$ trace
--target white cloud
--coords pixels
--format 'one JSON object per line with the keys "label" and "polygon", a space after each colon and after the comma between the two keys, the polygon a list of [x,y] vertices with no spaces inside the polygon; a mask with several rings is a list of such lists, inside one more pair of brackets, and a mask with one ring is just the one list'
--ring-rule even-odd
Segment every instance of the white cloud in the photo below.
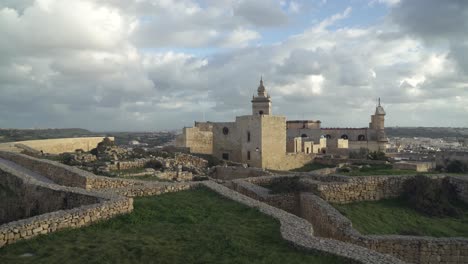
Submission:
{"label": "white cloud", "polygon": [[[179,128],[203,117],[205,112],[207,120],[232,120],[234,116],[249,113],[251,96],[255,91],[261,74],[272,97],[275,113],[297,118],[321,119],[325,126],[366,126],[377,98],[382,97],[389,123],[397,125],[435,125],[442,118],[446,124],[468,125],[465,120],[468,94],[468,63],[465,27],[465,7],[459,2],[456,10],[437,6],[437,1],[403,1],[390,7],[393,11],[375,26],[342,26],[352,14],[352,6],[312,24],[296,35],[285,37],[273,44],[265,43],[265,31],[283,30],[297,13],[293,12],[296,2],[302,10],[307,4],[303,1],[285,1],[282,7],[278,1],[209,0],[197,1],[103,0],[49,1],[3,1],[0,5],[0,34],[9,38],[0,38],[0,111],[0,127],[63,127],[67,126],[106,130],[138,130]],[[434,16],[445,18],[432,22]],[[419,12],[427,4],[427,12]]]}

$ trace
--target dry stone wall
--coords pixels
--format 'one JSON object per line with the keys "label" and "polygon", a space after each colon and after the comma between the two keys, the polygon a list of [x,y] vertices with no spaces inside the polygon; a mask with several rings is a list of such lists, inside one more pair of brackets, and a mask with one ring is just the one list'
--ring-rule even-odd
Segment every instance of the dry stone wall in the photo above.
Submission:
{"label": "dry stone wall", "polygon": [[61,190],[57,190],[38,185],[30,184],[24,179],[20,178],[9,172],[4,168],[0,167],[0,224],[41,214],[55,211],[69,209],[89,204],[97,203],[100,201],[97,197],[74,192],[68,192]]}
{"label": "dry stone wall", "polygon": [[314,236],[314,230],[311,224],[307,221],[299,217],[267,204],[215,183],[211,181],[202,182],[202,184],[212,190],[228,198],[250,207],[257,208],[263,213],[268,215],[280,221],[281,225],[280,231],[283,238],[291,243],[292,245],[302,249],[323,252],[340,256],[359,263],[374,264],[404,264],[405,262],[389,255],[385,255],[368,249],[364,247],[352,244],[346,243],[336,240]]}
{"label": "dry stone wall", "polygon": [[[105,137],[83,137],[81,138],[72,138],[52,139],[21,141],[16,142],[14,145],[20,147],[27,146],[27,147],[41,152],[53,154],[58,154],[66,152],[73,152],[78,149],[82,149],[85,151],[89,151],[94,148],[96,148],[97,144],[101,142]],[[114,141],[114,137],[110,137],[111,140]]]}
{"label": "dry stone wall", "polygon": [[[403,189],[403,185],[406,180],[415,176],[413,175],[403,176],[377,176],[355,177],[348,177],[346,182],[317,182],[311,185],[311,191],[327,201],[334,203],[347,203],[361,201],[373,201],[383,199],[398,197],[401,193]],[[443,175],[431,175],[427,177],[435,179],[446,177]]]}
{"label": "dry stone wall", "polygon": [[440,238],[409,236],[389,235],[363,235],[353,228],[351,222],[325,201],[319,197],[310,193],[301,193],[300,198],[300,207],[301,217],[312,223],[316,235],[331,238],[365,247],[383,253],[392,255],[398,258],[411,263],[468,263],[468,239],[462,238]]}
{"label": "dry stone wall", "polygon": [[257,177],[260,176],[272,175],[274,174],[263,169],[251,167],[247,167],[247,168],[239,166],[217,166],[210,169],[212,170],[210,174],[212,178],[223,180],[231,180],[243,178]]}
{"label": "dry stone wall", "polygon": [[[133,199],[110,194],[96,193],[77,188],[66,187],[39,181],[24,173],[6,166],[0,164],[0,182],[2,186],[12,191],[17,192],[24,196],[18,196],[19,201],[14,199],[2,200],[1,204],[3,220],[8,222],[0,226],[0,247],[21,240],[67,228],[73,228],[85,226],[97,221],[110,218],[116,215],[131,212],[133,209]],[[25,219],[14,221],[10,221],[12,217],[17,218],[30,217]],[[33,212],[27,203],[38,201],[32,205]],[[36,216],[28,217],[34,214]]]}

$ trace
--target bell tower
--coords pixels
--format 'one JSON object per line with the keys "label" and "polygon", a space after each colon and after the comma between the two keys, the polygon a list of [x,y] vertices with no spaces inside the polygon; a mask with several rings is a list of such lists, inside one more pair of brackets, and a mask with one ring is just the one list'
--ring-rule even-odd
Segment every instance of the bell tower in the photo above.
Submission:
{"label": "bell tower", "polygon": [[261,76],[260,84],[257,90],[257,96],[253,96],[252,101],[252,115],[271,115],[271,106],[272,104],[270,96],[268,95],[264,86],[262,77]]}

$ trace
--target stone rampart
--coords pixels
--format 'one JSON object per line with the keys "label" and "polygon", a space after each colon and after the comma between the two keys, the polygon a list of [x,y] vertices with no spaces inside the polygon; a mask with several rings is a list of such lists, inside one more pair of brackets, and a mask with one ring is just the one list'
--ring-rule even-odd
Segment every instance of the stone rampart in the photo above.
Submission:
{"label": "stone rampart", "polygon": [[[13,162],[28,169],[36,172],[58,184],[71,187],[76,187],[91,190],[116,189],[121,188],[126,188],[138,190],[149,190],[153,189],[158,190],[160,189],[159,183],[137,180],[132,180],[117,178],[113,178],[101,176],[97,176],[89,172],[81,170],[75,167],[68,166],[54,161],[39,159],[22,154],[0,151],[0,157]],[[148,191],[144,193],[152,193],[152,191]],[[172,184],[176,187],[177,183]]]}
{"label": "stone rampart", "polygon": [[268,189],[245,181],[233,181],[233,186],[235,190],[241,193],[270,205],[281,209],[293,214],[299,214],[298,201],[299,197],[296,193],[279,194],[270,194]]}
{"label": "stone rampart", "polygon": [[301,217],[312,223],[316,235],[339,240],[345,242],[352,243],[361,246],[386,254],[390,254],[398,258],[411,263],[468,263],[468,239],[462,238],[440,238],[411,236],[389,235],[363,235],[353,228],[351,221],[339,213],[336,209],[319,197],[311,193],[300,193],[300,207]]}
{"label": "stone rampart", "polygon": [[[373,201],[390,198],[398,197],[402,193],[404,182],[408,179],[416,175],[400,175],[398,176],[378,176],[348,177],[345,182],[326,182],[314,183],[311,187],[311,191],[327,201],[334,203],[348,203],[362,201]],[[426,175],[429,177],[435,179],[440,179],[445,177],[445,175]]]}
{"label": "stone rampart", "polygon": [[[127,213],[133,211],[133,200],[129,198],[108,194],[90,192],[82,189],[76,188],[65,187],[54,184],[50,184],[39,181],[24,173],[0,164],[0,185],[7,190],[10,190],[16,193],[25,194],[15,199],[2,199],[1,204],[3,220],[9,222],[0,226],[0,247],[21,240],[67,228],[75,228],[85,226],[97,221],[108,219],[116,215]],[[10,222],[14,218],[24,218],[28,218]],[[32,202],[32,207],[27,203]],[[12,194],[7,192],[7,196]]]}
{"label": "stone rampart", "polygon": [[[394,197],[401,195],[403,182],[412,176],[383,176],[349,177],[336,175],[326,176],[301,174],[300,184],[304,185],[314,192],[301,192],[296,206],[298,215],[310,222],[314,228],[314,235],[334,239],[368,248],[382,253],[389,254],[411,263],[468,263],[468,239],[462,238],[441,238],[394,235],[363,235],[353,228],[350,220],[345,217],[327,202],[345,203],[368,200],[375,200]],[[281,176],[271,176],[234,180],[233,188],[243,194],[281,209],[282,207],[265,199],[270,191],[265,186],[272,182],[282,178],[298,176],[299,175],[285,175]],[[455,185],[461,198],[466,201],[468,194],[468,178],[461,176],[430,175],[431,178],[440,179],[448,176],[451,183]],[[322,195],[323,199],[315,194]]]}
{"label": "stone rampart", "polygon": [[211,181],[201,183],[212,190],[226,197],[249,207],[258,208],[261,212],[274,218],[281,222],[281,227],[280,231],[283,238],[295,246],[302,249],[316,251],[337,255],[359,263],[374,264],[403,264],[406,263],[394,257],[376,252],[364,247],[352,244],[342,242],[337,240],[314,236],[314,230],[311,224],[306,220],[277,208],[264,203],[218,184]]}
{"label": "stone rampart", "polygon": [[[72,138],[52,139],[21,141],[15,142],[15,146],[19,148],[25,146],[28,148],[27,151],[31,148],[40,152],[54,154],[58,154],[66,152],[73,152],[78,149],[81,149],[85,151],[89,151],[92,149],[97,147],[97,144],[101,142],[105,137],[83,137],[81,138]],[[115,139],[112,137],[108,137],[113,141]]]}

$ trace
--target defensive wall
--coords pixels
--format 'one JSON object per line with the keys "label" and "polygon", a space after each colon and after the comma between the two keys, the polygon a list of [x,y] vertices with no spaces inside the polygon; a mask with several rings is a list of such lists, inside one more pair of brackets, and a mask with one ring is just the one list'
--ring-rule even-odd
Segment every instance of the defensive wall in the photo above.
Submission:
{"label": "defensive wall", "polygon": [[201,184],[227,198],[253,208],[257,208],[259,211],[276,219],[280,222],[281,226],[280,230],[281,236],[295,247],[315,252],[323,252],[343,257],[348,259],[347,263],[352,261],[360,263],[364,263],[373,264],[377,263],[382,264],[404,264],[405,262],[389,255],[385,255],[369,249],[365,247],[355,245],[332,239],[315,236],[313,226],[306,220],[280,209],[262,202],[221,185],[211,181],[206,181]]}
{"label": "defensive wall", "polygon": [[133,199],[109,194],[96,193],[77,188],[71,188],[39,181],[25,173],[0,164],[0,188],[2,188],[0,204],[0,226],[0,247],[21,240],[67,228],[75,228],[85,226],[97,221],[108,219],[116,215],[127,213],[133,211]]}
{"label": "defensive wall", "polygon": [[274,174],[264,169],[252,167],[232,166],[215,166],[210,169],[209,176],[215,179],[226,180],[231,180],[243,178],[248,178],[268,175],[272,175]]}
{"label": "defensive wall", "polygon": [[[40,152],[54,154],[58,154],[66,152],[73,152],[78,149],[81,149],[85,151],[89,151],[94,148],[96,148],[98,143],[102,142],[105,137],[83,137],[81,138],[72,138],[52,139],[36,140],[22,141],[14,142],[14,146],[18,148],[23,149],[27,151],[35,150]],[[113,141],[114,141],[114,137],[108,137]]]}
{"label": "defensive wall", "polygon": [[[363,235],[353,228],[351,222],[329,203],[347,203],[361,201],[377,200],[399,196],[403,189],[403,182],[414,176],[373,176],[349,177],[337,175],[323,176],[310,173],[308,174],[277,176],[269,176],[241,179],[233,181],[233,188],[237,191],[252,198],[300,216],[312,224],[316,236],[334,239],[371,249],[386,254],[390,254],[404,261],[412,263],[468,263],[468,238],[439,238],[419,236],[385,235]],[[298,183],[302,189],[307,191],[298,193],[270,194],[267,186],[278,179],[297,176],[302,176]],[[448,177],[450,182],[455,185],[461,199],[468,203],[468,177],[462,176],[430,175],[431,178],[440,179]]]}
{"label": "defensive wall", "polygon": [[158,183],[146,181],[115,178],[101,176],[97,176],[89,172],[85,171],[53,161],[35,158],[23,154],[0,151],[0,157],[13,162],[30,170],[38,173],[49,179],[57,184],[65,186],[82,188],[88,190],[101,190],[114,189],[113,192],[127,196],[134,196],[153,195],[173,191],[187,189],[194,183]]}

